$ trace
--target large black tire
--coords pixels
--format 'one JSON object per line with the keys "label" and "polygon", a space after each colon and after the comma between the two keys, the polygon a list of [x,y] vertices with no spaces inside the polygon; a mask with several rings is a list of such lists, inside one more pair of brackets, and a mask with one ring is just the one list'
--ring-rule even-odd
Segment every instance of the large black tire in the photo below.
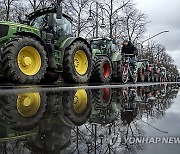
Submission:
{"label": "large black tire", "polygon": [[[24,84],[24,83],[28,84],[32,84],[39,83],[43,77],[46,71],[47,67],[47,63],[46,52],[44,51],[44,47],[36,40],[32,38],[28,37],[23,37],[19,38],[16,38],[12,40],[5,44],[2,51],[2,65],[3,71],[7,78],[11,80],[12,82],[17,83]],[[38,53],[41,59],[40,58],[41,64],[39,67],[38,72],[37,72],[32,75],[25,74],[20,68],[19,65],[22,62],[18,62],[18,56],[21,50],[26,47],[30,47],[36,50]],[[37,65],[35,64],[34,64],[35,66]],[[29,52],[28,50],[27,53]]]}
{"label": "large black tire", "polygon": [[109,88],[104,88],[102,89],[96,89],[92,90],[93,98],[94,103],[93,101],[93,103],[95,107],[106,107],[111,103],[112,95],[112,90]]}
{"label": "large black tire", "polygon": [[143,64],[142,67],[141,66],[138,70],[138,81],[140,82],[144,82],[145,78],[145,68]]}
{"label": "large black tire", "polygon": [[[88,81],[91,74],[92,66],[92,60],[91,53],[90,49],[85,42],[78,40],[73,43],[67,48],[66,49],[64,54],[63,63],[63,78],[66,82],[71,83],[84,83]],[[75,64],[74,65],[75,59],[75,55],[79,52],[77,51],[82,51],[87,59],[88,64],[87,64],[88,66],[87,70],[81,74],[77,72]],[[79,65],[85,65],[86,63],[82,63]]]}
{"label": "large black tire", "polygon": [[[17,97],[20,96],[24,96],[29,93],[24,93],[24,94],[7,96],[3,96],[2,100],[2,118],[6,120],[12,124],[14,129],[19,130],[24,130],[22,131],[29,130],[30,130],[38,125],[40,121],[43,117],[44,113],[46,109],[47,101],[46,103],[46,98],[45,94],[33,93],[34,94],[38,94],[40,97],[40,106],[37,108],[35,104],[38,102],[33,102],[35,103],[30,106],[25,106],[22,108],[22,104],[17,105],[19,104],[17,102],[19,98]],[[22,110],[18,110],[18,105],[20,109],[21,107],[22,109]],[[22,97],[21,97],[22,99],[24,98]],[[25,113],[26,115],[26,116],[24,115]]]}
{"label": "large black tire", "polygon": [[[67,91],[63,93],[63,97],[62,100],[64,115],[74,124],[79,126],[85,123],[88,119],[91,113],[91,109],[92,99],[91,92],[87,90],[81,89],[80,89],[76,91]],[[83,100],[80,97],[84,97],[82,93],[80,93],[79,98],[76,94],[78,91],[82,91],[81,90],[87,94],[87,102]],[[75,100],[76,98],[76,102]]]}
{"label": "large black tire", "polygon": [[122,64],[122,63],[119,62],[117,66],[118,80],[121,82],[125,84],[125,82],[126,84],[129,78],[129,75],[127,66]]}
{"label": "large black tire", "polygon": [[104,56],[98,56],[94,58],[93,63],[93,67],[91,79],[94,82],[108,83],[111,79],[112,71],[112,66],[110,61],[108,57]]}

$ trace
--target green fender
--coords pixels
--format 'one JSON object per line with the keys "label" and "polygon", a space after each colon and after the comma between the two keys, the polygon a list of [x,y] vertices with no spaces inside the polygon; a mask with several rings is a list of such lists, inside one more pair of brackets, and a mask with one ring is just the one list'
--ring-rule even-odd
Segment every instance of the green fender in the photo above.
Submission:
{"label": "green fender", "polygon": [[60,44],[60,47],[64,52],[66,48],[70,46],[70,45],[76,41],[81,41],[85,43],[89,48],[92,54],[92,51],[90,45],[84,38],[78,37],[79,38],[74,37],[70,37],[66,39]]}

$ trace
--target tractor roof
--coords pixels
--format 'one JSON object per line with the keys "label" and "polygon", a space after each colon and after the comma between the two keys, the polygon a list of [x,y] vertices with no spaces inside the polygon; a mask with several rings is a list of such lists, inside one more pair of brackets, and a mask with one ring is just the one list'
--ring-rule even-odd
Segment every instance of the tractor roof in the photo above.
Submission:
{"label": "tractor roof", "polygon": [[[31,20],[29,21],[33,20],[33,19],[46,14],[51,13],[55,13],[56,11],[56,9],[51,7],[46,8],[40,9],[34,12],[33,12],[26,16],[28,20]],[[68,20],[73,21],[73,19],[69,16],[68,15],[63,13],[63,17],[67,18]]]}

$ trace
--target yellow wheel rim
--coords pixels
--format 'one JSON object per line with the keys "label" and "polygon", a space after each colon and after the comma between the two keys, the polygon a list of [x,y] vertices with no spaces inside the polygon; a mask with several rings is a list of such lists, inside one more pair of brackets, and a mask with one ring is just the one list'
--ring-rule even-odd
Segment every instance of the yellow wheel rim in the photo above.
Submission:
{"label": "yellow wheel rim", "polygon": [[17,109],[20,114],[24,117],[31,117],[36,114],[40,107],[41,100],[40,98],[40,94],[38,93],[24,93],[20,95],[19,95],[17,99]]}
{"label": "yellow wheel rim", "polygon": [[74,60],[74,65],[77,72],[78,73],[81,75],[83,75],[87,72],[88,66],[88,59],[84,51],[80,50],[79,50],[75,53]]}
{"label": "yellow wheel rim", "polygon": [[24,46],[26,47],[22,48],[18,54],[18,66],[21,71],[26,75],[32,76],[34,75],[40,70],[41,66],[41,58],[39,53],[34,47],[28,46]]}
{"label": "yellow wheel rim", "polygon": [[85,111],[87,104],[88,99],[87,101],[88,98],[87,93],[85,90],[79,90],[75,93],[74,100],[74,109],[77,113],[81,113]]}

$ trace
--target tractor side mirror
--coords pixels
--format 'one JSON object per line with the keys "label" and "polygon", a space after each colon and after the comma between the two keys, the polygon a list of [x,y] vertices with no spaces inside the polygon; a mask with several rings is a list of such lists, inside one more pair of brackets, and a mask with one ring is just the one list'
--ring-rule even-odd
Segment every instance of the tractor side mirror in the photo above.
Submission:
{"label": "tractor side mirror", "polygon": [[49,28],[50,27],[54,27],[54,14],[52,13],[49,14],[48,23]]}
{"label": "tractor side mirror", "polygon": [[55,18],[59,19],[62,19],[62,6],[59,6],[58,4],[57,11],[57,17]]}

